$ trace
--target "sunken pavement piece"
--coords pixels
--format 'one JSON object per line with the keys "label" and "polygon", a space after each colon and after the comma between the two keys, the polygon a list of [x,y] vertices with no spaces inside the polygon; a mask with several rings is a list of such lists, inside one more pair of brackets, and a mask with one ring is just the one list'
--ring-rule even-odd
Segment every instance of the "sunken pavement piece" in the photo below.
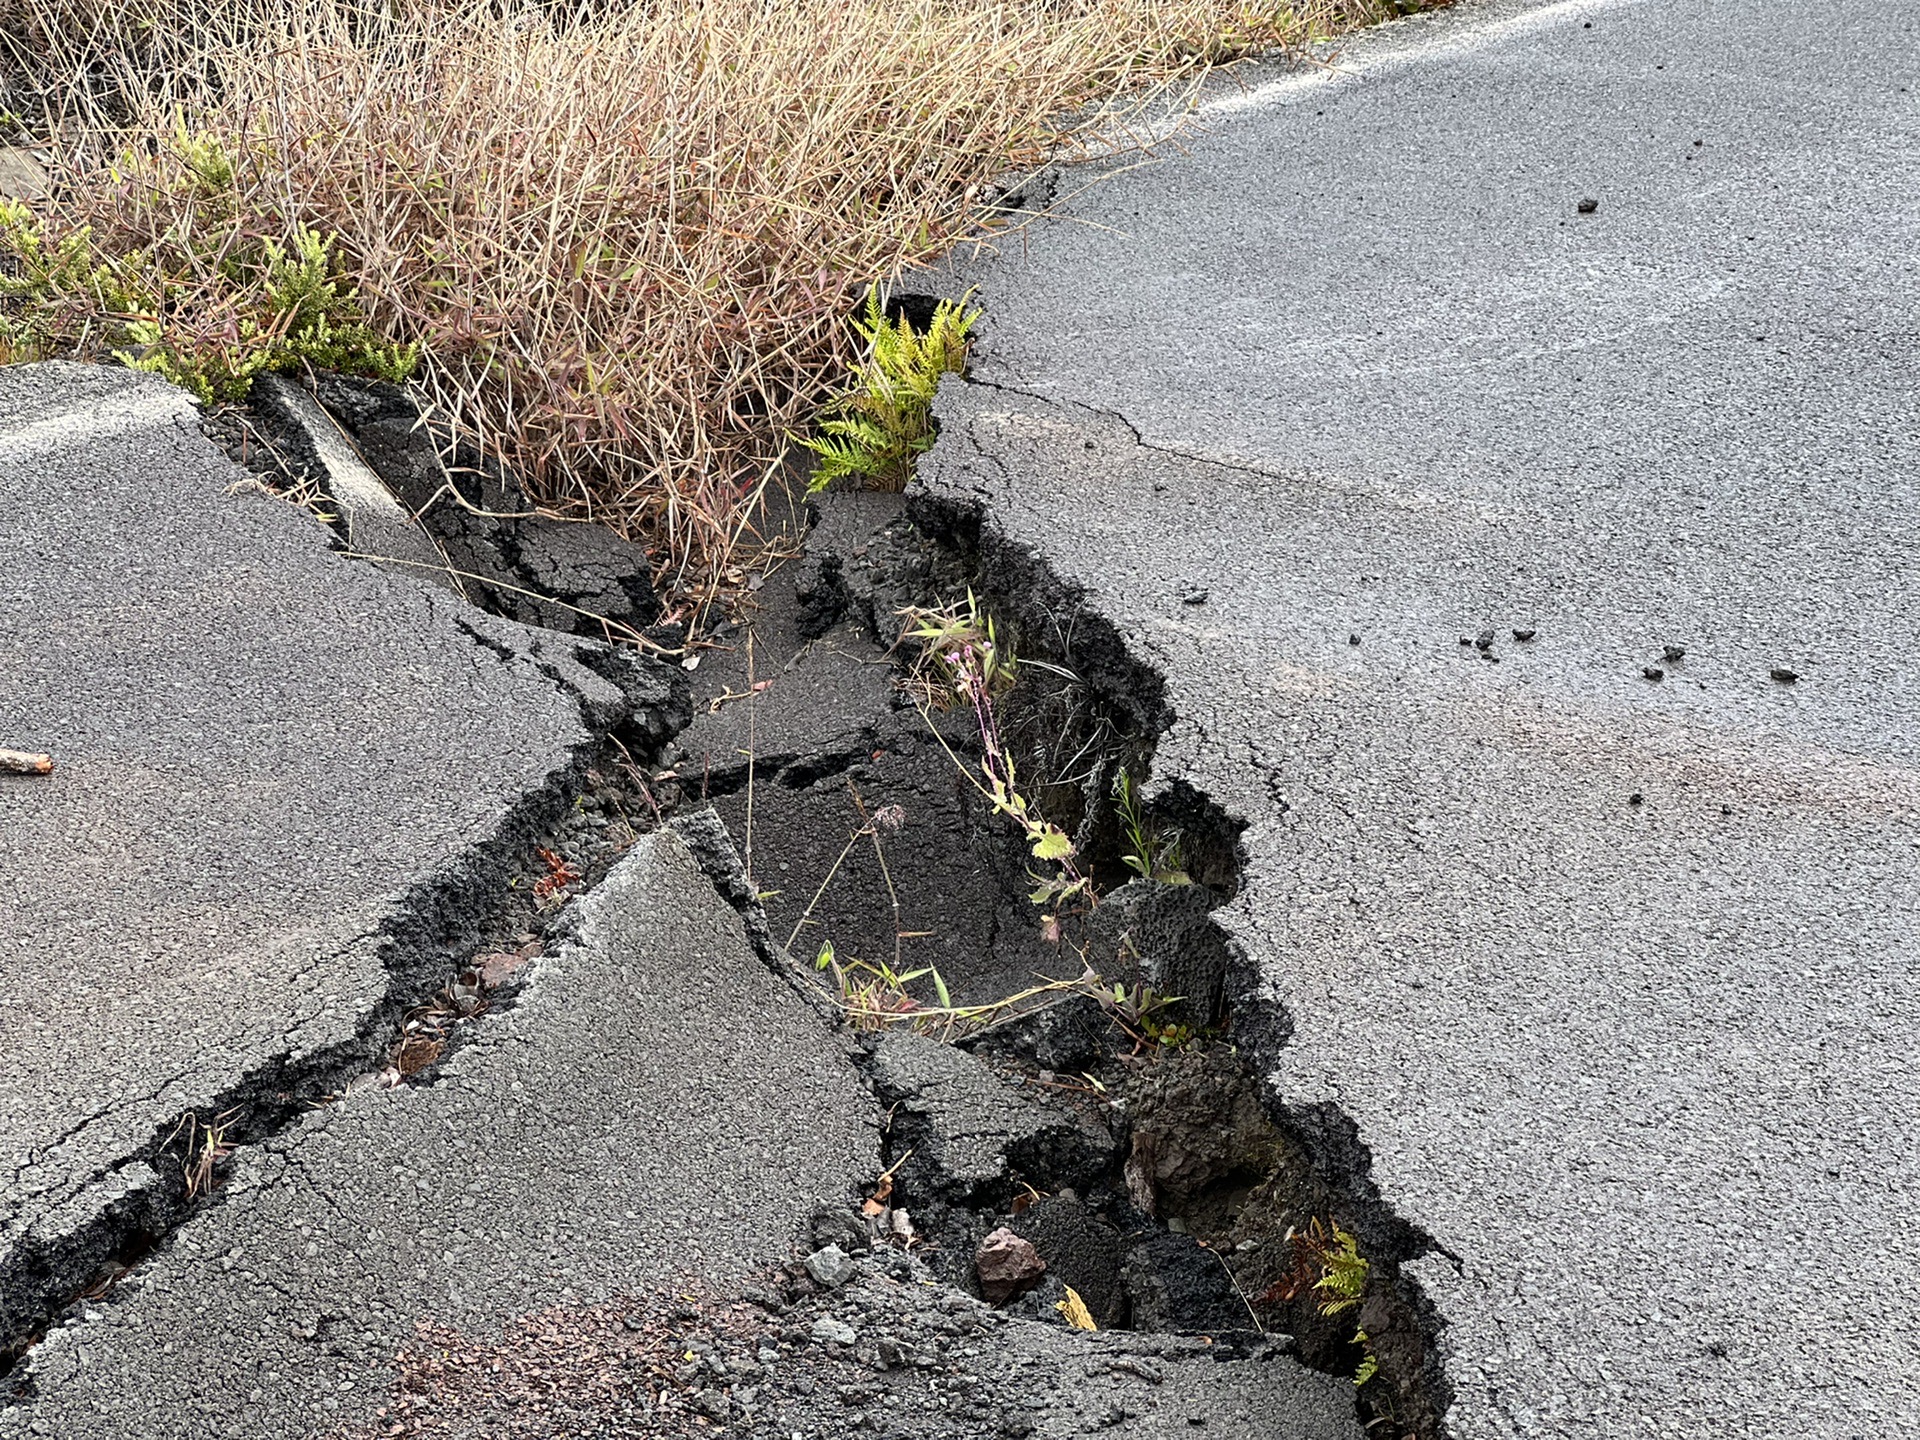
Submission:
{"label": "sunken pavement piece", "polygon": [[606,723],[621,697],[557,650],[576,642],[533,635],[420,583],[338,556],[316,518],[246,489],[252,479],[204,437],[192,402],[154,376],[53,363],[0,372],[0,742],[53,753],[50,778],[0,778],[0,1302],[0,1347],[84,1283],[120,1232],[153,1223],[179,1197],[139,1157],[191,1110],[209,1111],[370,1056],[377,1021],[439,983],[478,898],[501,881],[504,862],[557,808],[592,733],[582,713]]}
{"label": "sunken pavement piece", "polygon": [[424,1320],[488,1341],[518,1315],[626,1295],[732,1287],[785,1256],[810,1209],[845,1200],[874,1167],[875,1120],[844,1049],[797,994],[753,953],[738,913],[720,896],[676,832],[649,834],[574,911],[574,940],[535,962],[516,1004],[477,1023],[429,1086],[361,1089],[238,1160],[222,1204],[185,1226],[168,1249],[86,1323],[56,1331],[30,1358],[38,1399],[0,1415],[0,1433],[125,1440],[219,1436],[318,1436],[350,1431],[392,1400],[396,1354]]}

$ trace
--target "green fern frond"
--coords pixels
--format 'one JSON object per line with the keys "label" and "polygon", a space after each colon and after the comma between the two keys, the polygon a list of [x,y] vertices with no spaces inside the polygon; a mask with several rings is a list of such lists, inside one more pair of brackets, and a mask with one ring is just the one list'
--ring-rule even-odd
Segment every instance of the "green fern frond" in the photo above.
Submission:
{"label": "green fern frond", "polygon": [[905,316],[890,321],[877,287],[869,291],[864,311],[853,323],[868,346],[868,357],[856,370],[853,383],[827,404],[819,435],[801,442],[818,457],[807,492],[814,495],[839,479],[859,478],[878,490],[901,490],[911,477],[914,462],[934,441],[930,409],[943,374],[963,372],[969,336],[981,313],[962,302],[940,301],[927,332],[916,332]]}

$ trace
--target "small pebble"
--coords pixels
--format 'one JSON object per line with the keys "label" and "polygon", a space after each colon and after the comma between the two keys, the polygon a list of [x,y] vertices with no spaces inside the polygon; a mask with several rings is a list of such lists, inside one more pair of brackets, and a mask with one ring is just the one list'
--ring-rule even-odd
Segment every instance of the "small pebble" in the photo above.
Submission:
{"label": "small pebble", "polygon": [[1359,646],[1361,643],[1361,638],[1359,634],[1355,633],[1350,633],[1348,639],[1349,646]]}
{"label": "small pebble", "polygon": [[1685,646],[1673,645],[1664,646],[1664,658],[1669,662],[1678,662],[1684,659],[1686,652]]}
{"label": "small pebble", "polygon": [[1628,798],[1628,803],[1632,806],[1641,806],[1644,802],[1644,795],[1640,792],[1632,792]]}
{"label": "small pebble", "polygon": [[1476,648],[1484,652],[1490,649],[1495,639],[1495,631],[1489,628],[1481,631],[1473,642]]}
{"label": "small pebble", "polygon": [[1513,639],[1520,642],[1528,642],[1534,639],[1537,632],[1530,628],[1523,629],[1516,628],[1512,630]]}
{"label": "small pebble", "polygon": [[1657,666],[1650,665],[1643,668],[1643,676],[1650,681],[1659,681],[1663,680],[1665,673],[1663,669]]}
{"label": "small pebble", "polygon": [[1578,213],[1585,215],[1595,213],[1599,207],[1598,199],[1591,197],[1585,197],[1578,202],[1576,208]]}
{"label": "small pebble", "polygon": [[818,1284],[830,1287],[840,1286],[853,1278],[857,1267],[851,1258],[837,1244],[829,1244],[807,1256],[805,1263],[807,1271]]}
{"label": "small pebble", "polygon": [[1778,683],[1787,684],[1795,684],[1798,678],[1797,672],[1783,667],[1775,667],[1770,672],[1770,678]]}

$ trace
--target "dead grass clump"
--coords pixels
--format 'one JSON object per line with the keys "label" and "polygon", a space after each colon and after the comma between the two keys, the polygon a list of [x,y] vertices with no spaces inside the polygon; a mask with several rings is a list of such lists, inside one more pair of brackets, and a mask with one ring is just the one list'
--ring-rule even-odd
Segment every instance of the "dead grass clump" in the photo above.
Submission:
{"label": "dead grass clump", "polygon": [[[850,358],[855,339],[844,322],[849,289],[929,257],[979,219],[980,186],[1004,167],[1035,162],[1089,121],[1062,119],[1144,77],[1172,79],[1249,50],[1292,44],[1376,17],[1380,0],[1303,0],[1291,6],[1204,0],[666,0],[580,6],[535,0],[6,0],[43,86],[61,159],[57,196],[34,207],[49,243],[84,233],[91,260],[123,265],[207,212],[206,146],[232,163],[219,209],[248,241],[294,248],[305,230],[335,245],[344,289],[379,337],[419,351],[415,383],[454,429],[508,463],[551,509],[601,517],[700,568],[720,560],[750,522],[751,503],[796,425]],[[144,321],[198,335],[226,324],[217,250],[188,284],[173,276]],[[97,347],[117,316],[69,320],[60,348]]]}

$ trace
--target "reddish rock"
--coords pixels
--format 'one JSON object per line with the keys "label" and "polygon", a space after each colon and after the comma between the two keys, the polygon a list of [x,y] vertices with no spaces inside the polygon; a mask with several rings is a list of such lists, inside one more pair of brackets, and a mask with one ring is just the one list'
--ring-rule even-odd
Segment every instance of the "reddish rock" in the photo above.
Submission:
{"label": "reddish rock", "polygon": [[982,1297],[998,1305],[1030,1288],[1048,1268],[1031,1243],[1004,1226],[985,1237],[976,1253],[975,1267]]}

